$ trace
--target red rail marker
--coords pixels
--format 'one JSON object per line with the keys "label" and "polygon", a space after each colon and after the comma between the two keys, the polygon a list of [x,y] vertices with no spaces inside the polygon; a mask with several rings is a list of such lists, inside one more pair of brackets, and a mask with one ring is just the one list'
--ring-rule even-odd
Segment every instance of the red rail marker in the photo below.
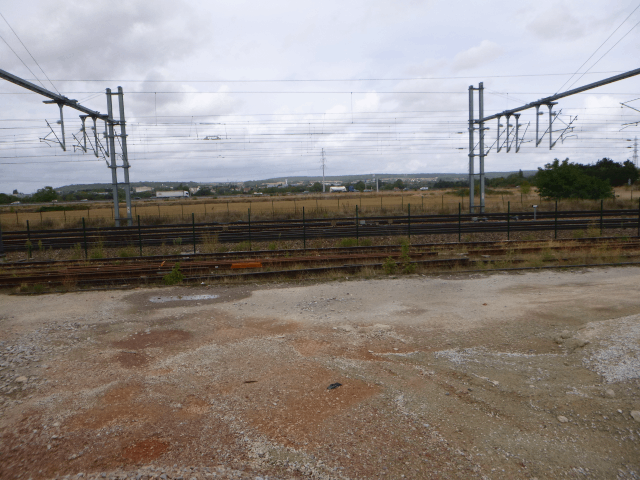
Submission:
{"label": "red rail marker", "polygon": [[244,263],[232,263],[231,268],[232,269],[253,268],[261,268],[263,263],[259,262],[246,262]]}

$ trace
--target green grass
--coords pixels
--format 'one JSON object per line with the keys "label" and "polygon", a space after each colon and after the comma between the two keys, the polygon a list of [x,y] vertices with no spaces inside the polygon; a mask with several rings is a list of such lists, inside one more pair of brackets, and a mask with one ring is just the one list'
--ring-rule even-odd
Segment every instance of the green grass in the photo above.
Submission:
{"label": "green grass", "polygon": [[339,239],[337,247],[352,247],[357,246],[358,242],[355,238],[344,238],[340,240]]}

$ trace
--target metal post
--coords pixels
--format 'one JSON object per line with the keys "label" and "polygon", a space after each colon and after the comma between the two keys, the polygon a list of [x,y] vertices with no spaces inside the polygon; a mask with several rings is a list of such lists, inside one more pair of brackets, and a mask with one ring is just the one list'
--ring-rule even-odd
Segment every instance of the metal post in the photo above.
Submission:
{"label": "metal post", "polygon": [[250,252],[252,248],[251,245],[251,219],[250,215],[251,211],[252,210],[248,209],[248,228],[249,246],[249,250]]}
{"label": "metal post", "polygon": [[479,147],[479,158],[480,180],[480,213],[485,213],[485,180],[484,159],[485,155],[484,148],[484,120],[483,122],[484,115],[483,92],[484,89],[482,81],[479,84]]}
{"label": "metal post", "polygon": [[61,146],[63,151],[66,151],[66,145],[65,132],[64,125],[63,112],[63,108],[64,104],[60,103],[58,103],[59,108],[60,112],[61,135],[62,140],[61,142]]}
{"label": "metal post", "polygon": [[461,205],[459,202],[458,217],[458,238],[459,244],[461,241]]}
{"label": "metal post", "polygon": [[124,109],[123,90],[121,86],[118,86],[119,114],[120,112],[120,128],[121,146],[123,163],[124,177],[124,186],[126,202],[127,216],[127,222],[129,226],[132,226],[131,199],[129,176],[129,168],[127,144],[126,126]]}
{"label": "metal post", "polygon": [[553,121],[552,116],[553,118],[552,112],[553,104],[549,103],[551,104],[548,104],[549,114],[549,146],[550,150],[551,150],[553,146],[552,137],[552,125]]}
{"label": "metal post", "polygon": [[469,179],[470,201],[470,213],[474,213],[474,142],[474,119],[473,96],[473,86],[469,86],[469,154],[468,152],[469,160]]}
{"label": "metal post", "polygon": [[84,245],[85,255],[85,259],[88,259],[88,253],[87,240],[86,231],[85,218],[83,217],[82,216],[83,234]]}
{"label": "metal post", "polygon": [[600,236],[604,235],[603,234],[603,199],[601,199],[600,218]]}
{"label": "metal post", "polygon": [[27,232],[28,239],[27,242],[28,259],[30,259],[32,255],[31,256],[32,248],[32,244],[30,238],[30,227],[29,220],[26,220]]}
{"label": "metal post", "polygon": [[508,205],[507,224],[507,228],[508,240],[510,240],[510,201],[508,201]]}
{"label": "metal post", "polygon": [[519,151],[520,147],[518,143],[519,137],[519,120],[520,114],[514,114],[515,119],[516,117],[515,130],[515,135],[516,153],[520,152]]}
{"label": "metal post", "polygon": [[140,256],[144,255],[143,254],[142,247],[141,225],[140,224],[140,215],[138,215],[137,218],[138,232],[139,240],[139,244]]}
{"label": "metal post", "polygon": [[410,202],[408,205],[408,234],[409,240],[410,242],[411,232],[411,221],[410,206]]}
{"label": "metal post", "polygon": [[[637,236],[640,237],[640,200],[639,198],[638,217],[638,224],[637,228],[638,228]],[[2,250],[1,232],[0,233],[0,257],[2,254]]]}
{"label": "metal post", "polygon": [[196,243],[195,224],[195,213],[192,212],[192,229],[193,249],[193,253],[196,254]]}
{"label": "metal post", "polygon": [[557,234],[558,216],[558,203],[556,199],[555,204],[555,209],[554,228],[554,238],[557,239]]}
{"label": "metal post", "polygon": [[305,208],[303,205],[302,209],[302,213],[303,231],[303,248],[306,249],[306,229],[305,212]]}
{"label": "metal post", "polygon": [[[0,262],[2,262],[5,257],[4,247],[2,237],[2,229],[0,224]],[[639,225],[640,225],[640,217],[639,219]],[[640,230],[640,226],[639,226],[639,230]]]}
{"label": "metal post", "polygon": [[109,146],[110,154],[110,167],[112,174],[112,185],[114,209],[114,219],[116,228],[120,226],[120,218],[118,194],[118,190],[117,169],[115,148],[112,101],[111,94],[111,88],[106,88],[108,115],[108,121],[106,122],[108,131],[107,136],[107,142]]}
{"label": "metal post", "polygon": [[358,206],[357,204],[355,208],[356,224],[356,243],[358,247],[359,245],[359,221],[358,210]]}
{"label": "metal post", "polygon": [[538,147],[540,142],[539,141],[539,119],[540,113],[539,111],[540,105],[536,105],[535,107],[536,111],[536,138],[535,147]]}

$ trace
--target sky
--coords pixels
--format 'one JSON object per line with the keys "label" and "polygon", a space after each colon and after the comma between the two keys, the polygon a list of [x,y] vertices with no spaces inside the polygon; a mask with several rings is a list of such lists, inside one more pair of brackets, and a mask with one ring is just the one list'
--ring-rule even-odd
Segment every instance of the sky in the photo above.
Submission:
{"label": "sky", "polygon": [[[109,1],[88,2],[36,0],[29,2],[5,2],[0,8],[0,68],[106,114],[106,88],[123,88],[131,182],[170,181],[223,182],[320,175],[324,158],[326,175],[416,173],[464,173],[468,171],[469,86],[483,82],[485,117],[639,67],[640,7],[638,0],[520,0],[515,2],[493,0],[299,1]],[[640,113],[620,103],[640,109],[640,80],[638,76],[560,100],[554,108],[553,149],[549,151],[548,132],[535,147],[535,110],[524,111],[519,119],[520,150],[517,154],[512,133],[507,153],[504,117],[498,142],[496,119],[485,124],[486,172],[534,170],[557,158],[591,164],[604,156],[620,162],[633,157],[632,145],[639,128]],[[0,192],[32,193],[45,186],[111,182],[104,155],[104,122],[97,123],[100,144],[96,158],[90,120],[87,125],[90,140],[86,153],[77,147],[82,140],[79,112],[64,107],[66,152],[55,141],[61,137],[58,106],[43,104],[44,97],[2,80],[0,84]],[[541,109],[541,134],[548,126],[548,109]],[[478,92],[474,94],[474,116],[478,118]],[[113,97],[117,117],[117,97]]]}

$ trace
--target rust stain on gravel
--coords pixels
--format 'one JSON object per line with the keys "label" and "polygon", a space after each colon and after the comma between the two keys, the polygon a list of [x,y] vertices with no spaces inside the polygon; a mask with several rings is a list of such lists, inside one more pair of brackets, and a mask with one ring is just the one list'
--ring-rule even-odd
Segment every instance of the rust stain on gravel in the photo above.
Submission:
{"label": "rust stain on gravel", "polygon": [[155,403],[136,401],[142,397],[142,388],[138,385],[126,385],[111,389],[100,399],[97,405],[73,417],[70,423],[70,428],[88,428],[95,429],[102,428],[111,424],[118,424],[124,421],[149,422],[160,418],[168,413],[168,408]]}
{"label": "rust stain on gravel", "polygon": [[[328,370],[314,368],[301,371],[290,370],[286,377],[279,377],[276,383],[280,386],[277,391],[268,391],[258,383],[246,385],[245,391],[250,404],[247,413],[247,420],[262,432],[283,445],[290,446],[303,441],[322,429],[322,423],[329,418],[340,415],[356,405],[379,393],[379,388],[362,381],[339,376]],[[335,382],[342,383],[340,387],[330,390],[326,388]],[[273,385],[273,378],[269,383]]]}
{"label": "rust stain on gravel", "polygon": [[128,352],[124,351],[119,353],[115,357],[116,361],[119,362],[122,367],[128,368],[132,368],[143,367],[147,365],[150,359],[145,355],[135,352]]}
{"label": "rust stain on gravel", "polygon": [[168,450],[169,444],[166,443],[154,438],[150,438],[138,442],[124,449],[123,453],[123,457],[133,462],[138,463],[146,462],[157,458]]}
{"label": "rust stain on gravel", "polygon": [[158,330],[147,333],[143,332],[138,332],[130,336],[130,338],[114,342],[112,343],[115,347],[134,350],[139,349],[159,347],[170,345],[176,343],[185,341],[191,338],[191,333],[181,330]]}

